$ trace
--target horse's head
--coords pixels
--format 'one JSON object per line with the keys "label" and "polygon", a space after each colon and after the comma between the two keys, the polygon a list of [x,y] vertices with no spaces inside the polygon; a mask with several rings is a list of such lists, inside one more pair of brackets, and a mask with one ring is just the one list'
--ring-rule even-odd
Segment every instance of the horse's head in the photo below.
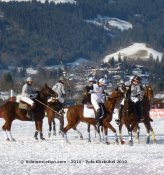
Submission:
{"label": "horse's head", "polygon": [[115,100],[120,99],[124,97],[124,91],[123,93],[120,89],[116,89],[114,90],[113,90],[109,98],[114,98],[117,99]]}
{"label": "horse's head", "polygon": [[144,95],[151,101],[154,97],[154,94],[153,89],[151,85],[152,84],[146,84],[145,87],[144,91]]}
{"label": "horse's head", "polygon": [[118,102],[123,98],[123,94],[120,90],[116,89],[114,90],[113,90],[111,94],[107,99],[104,105],[105,105],[106,110],[110,112],[111,113],[112,113],[117,102]]}
{"label": "horse's head", "polygon": [[45,98],[48,98],[53,97],[55,98],[59,95],[51,89],[46,83],[39,93],[40,95],[41,96]]}

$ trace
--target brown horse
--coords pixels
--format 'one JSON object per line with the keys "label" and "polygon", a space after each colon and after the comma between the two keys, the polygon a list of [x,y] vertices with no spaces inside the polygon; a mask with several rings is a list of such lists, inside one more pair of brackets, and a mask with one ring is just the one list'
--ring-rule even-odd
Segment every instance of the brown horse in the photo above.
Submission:
{"label": "brown horse", "polygon": [[[122,127],[124,123],[128,131],[129,137],[129,145],[133,145],[132,131],[136,132],[137,130],[137,134],[136,138],[139,142],[139,130],[138,119],[136,113],[134,109],[134,107],[130,99],[125,95],[124,107],[123,108],[121,115],[121,119],[119,127],[119,131],[120,139],[121,143],[124,144],[124,142],[122,138]],[[145,87],[143,99],[142,101],[143,111],[144,118],[145,118],[143,122],[147,131],[147,138],[146,142],[147,144],[150,143],[150,130],[152,133],[153,141],[156,142],[155,139],[154,131],[153,130],[150,121],[149,110],[150,112],[150,104],[153,97],[153,90],[151,86],[152,85],[146,85]],[[126,95],[126,92],[125,93]]]}
{"label": "brown horse", "polygon": [[[76,128],[77,126],[80,122],[84,122],[88,124],[93,125],[95,128],[96,126],[96,119],[94,118],[87,118],[83,116],[83,112],[84,106],[82,105],[74,105],[76,106],[72,106],[68,107],[68,110],[66,114],[67,120],[67,125],[64,129],[64,135],[67,142],[68,142],[67,135],[67,131],[71,129],[72,128]],[[105,108],[105,114],[102,120],[102,124],[104,128],[105,136],[105,143],[107,144],[109,143],[107,139],[108,138],[107,133],[109,127],[114,133],[115,135],[115,140],[118,144],[118,139],[117,134],[115,129],[110,123],[112,119],[112,116],[113,112],[116,102],[119,98],[122,98],[123,94],[119,91],[114,90],[111,95],[104,104]],[[89,141],[90,139],[90,132],[89,134]]]}
{"label": "brown horse", "polygon": [[56,127],[55,118],[57,118],[60,122],[60,129],[59,133],[61,133],[63,130],[64,123],[63,110],[62,112],[63,105],[56,99],[52,99],[52,101],[50,102],[48,102],[46,110],[48,120],[49,130],[48,136],[51,137],[52,125],[53,122],[53,135],[56,135]]}
{"label": "brown horse", "polygon": [[[0,107],[0,110],[1,114],[5,121],[5,123],[2,128],[3,129],[6,140],[10,140],[14,141],[14,139],[11,134],[11,127],[13,120],[17,119],[23,121],[30,121],[32,120],[26,117],[27,110],[21,109],[19,107],[19,103],[15,102],[8,101]],[[52,96],[56,96],[56,93],[49,87],[48,87],[46,83],[45,86],[39,91],[34,103],[35,107],[33,111],[35,123],[36,129],[35,136],[34,134],[35,139],[37,139],[38,131],[40,134],[40,139],[44,140],[42,129],[43,119],[45,115],[45,107],[40,103],[46,104],[47,102],[47,98],[51,97]]]}

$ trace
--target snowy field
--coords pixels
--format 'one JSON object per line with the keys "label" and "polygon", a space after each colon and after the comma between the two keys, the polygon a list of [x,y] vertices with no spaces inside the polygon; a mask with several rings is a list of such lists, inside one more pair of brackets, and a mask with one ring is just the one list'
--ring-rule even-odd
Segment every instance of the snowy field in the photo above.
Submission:
{"label": "snowy field", "polygon": [[[141,124],[141,137],[140,144],[134,143],[134,146],[130,147],[127,143],[128,139],[127,133],[124,126],[123,133],[126,144],[124,145],[114,145],[114,136],[110,130],[109,135],[110,146],[103,143],[97,144],[98,136],[94,139],[94,130],[92,126],[91,129],[92,143],[87,143],[87,126],[84,122],[79,124],[78,128],[83,134],[85,140],[79,140],[77,133],[72,130],[68,131],[68,138],[71,144],[67,144],[60,135],[50,137],[48,139],[48,132],[47,117],[44,120],[44,135],[46,139],[45,141],[40,141],[42,140],[35,141],[33,137],[34,131],[34,122],[23,122],[16,120],[12,126],[12,133],[17,142],[9,142],[4,140],[2,130],[0,132],[0,175],[27,175],[31,174],[38,175],[47,175],[51,174],[58,175],[62,174],[75,175],[113,175],[117,174],[136,175],[164,175],[164,132],[163,128],[164,124],[164,119],[154,119],[152,125],[156,134],[157,144],[153,144],[151,139],[150,145],[145,144],[146,134],[145,127]],[[3,119],[0,119],[0,128],[3,124]],[[118,129],[114,121],[112,123],[114,127]],[[57,122],[57,131],[58,129],[58,120]]]}

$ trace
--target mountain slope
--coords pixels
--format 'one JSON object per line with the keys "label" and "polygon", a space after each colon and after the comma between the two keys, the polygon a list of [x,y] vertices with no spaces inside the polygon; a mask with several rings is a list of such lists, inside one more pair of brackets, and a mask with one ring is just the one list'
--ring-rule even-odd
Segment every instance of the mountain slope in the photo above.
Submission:
{"label": "mountain slope", "polygon": [[118,60],[118,57],[124,58],[124,57],[132,59],[136,59],[139,58],[144,59],[148,59],[152,54],[152,56],[155,60],[158,56],[159,61],[161,61],[162,57],[162,53],[155,50],[151,48],[147,47],[145,43],[135,43],[131,45],[116,52],[106,56],[104,59],[104,62],[108,62],[111,58],[115,58],[113,59]]}

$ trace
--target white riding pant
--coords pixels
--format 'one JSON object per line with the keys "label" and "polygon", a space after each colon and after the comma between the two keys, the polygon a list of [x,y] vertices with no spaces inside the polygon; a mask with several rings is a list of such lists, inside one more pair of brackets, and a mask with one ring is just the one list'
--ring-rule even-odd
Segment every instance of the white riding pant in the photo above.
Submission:
{"label": "white riding pant", "polygon": [[91,98],[91,102],[97,112],[98,109],[100,109],[100,107],[97,101],[93,98]]}
{"label": "white riding pant", "polygon": [[21,99],[22,101],[27,103],[28,104],[32,106],[34,105],[34,101],[28,97],[23,97],[25,96],[21,97]]}
{"label": "white riding pant", "polygon": [[125,99],[123,98],[120,104],[124,106],[124,103]]}

